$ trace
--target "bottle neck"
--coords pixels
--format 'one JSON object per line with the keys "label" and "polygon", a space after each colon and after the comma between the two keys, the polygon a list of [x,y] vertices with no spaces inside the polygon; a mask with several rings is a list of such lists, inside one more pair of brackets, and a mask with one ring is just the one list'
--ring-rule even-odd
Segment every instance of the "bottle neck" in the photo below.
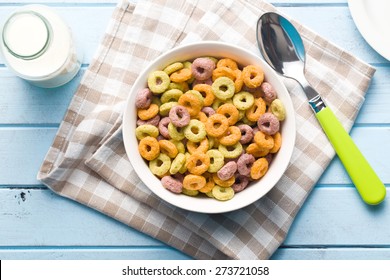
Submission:
{"label": "bottle neck", "polygon": [[28,60],[36,59],[46,52],[50,44],[52,36],[52,29],[50,24],[45,17],[38,13],[33,11],[22,11],[13,14],[6,22],[3,27],[2,38],[4,46],[11,55],[19,59]]}

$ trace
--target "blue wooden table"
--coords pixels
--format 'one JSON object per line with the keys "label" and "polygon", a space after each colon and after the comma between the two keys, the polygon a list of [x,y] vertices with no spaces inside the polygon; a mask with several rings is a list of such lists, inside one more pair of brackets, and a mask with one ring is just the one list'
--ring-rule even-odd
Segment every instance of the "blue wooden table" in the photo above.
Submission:
{"label": "blue wooden table", "polygon": [[[38,2],[54,7],[70,26],[84,54],[82,69],[75,79],[65,86],[55,89],[42,89],[32,86],[13,75],[0,59],[0,259],[186,259],[188,256],[97,212],[72,201],[57,196],[36,180],[36,174],[69,103],[101,39],[117,0],[42,0]],[[390,259],[390,198],[380,205],[375,207],[365,205],[360,199],[339,161],[336,157],[321,178],[296,219],[285,242],[275,254],[273,259]],[[390,183],[390,112],[390,63],[375,52],[365,41],[356,28],[350,14],[346,0],[274,0],[273,4],[289,15],[348,51],[374,66],[377,70],[360,113],[351,133],[352,136],[388,188]],[[21,5],[35,2],[31,0],[1,0],[0,5],[0,20]]]}

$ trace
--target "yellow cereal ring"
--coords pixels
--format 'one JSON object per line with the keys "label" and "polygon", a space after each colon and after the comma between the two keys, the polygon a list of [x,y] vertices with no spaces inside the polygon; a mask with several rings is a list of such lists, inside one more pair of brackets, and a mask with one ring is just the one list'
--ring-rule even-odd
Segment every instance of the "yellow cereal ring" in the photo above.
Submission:
{"label": "yellow cereal ring", "polygon": [[157,158],[160,152],[160,147],[158,142],[156,138],[150,136],[146,136],[140,140],[138,147],[140,154],[143,158],[149,161],[154,159]]}
{"label": "yellow cereal ring", "polygon": [[186,162],[187,169],[190,173],[196,175],[200,175],[207,171],[210,165],[210,158],[207,154],[199,152],[197,153],[191,154],[189,158],[187,164]]}
{"label": "yellow cereal ring", "polygon": [[183,194],[190,196],[196,196],[200,193],[199,192],[198,190],[191,190],[183,188],[182,191]]}
{"label": "yellow cereal ring", "polygon": [[190,141],[195,142],[199,142],[203,140],[206,136],[206,133],[205,124],[204,124],[200,121],[195,119],[191,119],[189,123],[185,128],[184,126],[184,136]]}
{"label": "yellow cereal ring", "polygon": [[178,141],[178,140],[171,139],[170,141],[175,145],[179,153],[183,153],[184,154],[186,150],[185,151],[185,147],[182,141]]}
{"label": "yellow cereal ring", "polygon": [[159,111],[159,109],[158,105],[152,103],[147,109],[138,109],[137,112],[138,117],[142,120],[147,120],[151,119],[157,115]]}
{"label": "yellow cereal ring", "polygon": [[180,97],[183,93],[181,90],[177,89],[171,89],[166,91],[162,94],[160,99],[162,103],[166,103],[174,101],[174,102],[178,102],[178,101]]}
{"label": "yellow cereal ring", "polygon": [[219,150],[215,149],[211,149],[206,152],[210,159],[210,164],[208,170],[208,172],[213,173],[215,173],[221,169],[224,164],[224,157],[222,153]]}
{"label": "yellow cereal ring", "polygon": [[183,92],[185,92],[189,90],[189,87],[187,82],[183,82],[179,83],[171,82],[169,86],[169,89],[177,89]]}
{"label": "yellow cereal ring", "polygon": [[167,155],[171,158],[175,158],[177,156],[178,152],[178,151],[175,145],[171,141],[163,139],[158,141],[160,147],[160,151],[161,153],[165,153]]}
{"label": "yellow cereal ring", "polygon": [[257,98],[256,100],[255,98],[254,104],[246,111],[246,115],[247,119],[253,122],[257,122],[261,115],[265,113],[266,109],[266,104],[262,98]]}
{"label": "yellow cereal ring", "polygon": [[186,158],[185,154],[181,153],[178,153],[177,156],[173,160],[171,164],[170,171],[169,169],[170,174],[176,174],[181,169],[184,164],[185,166]]}
{"label": "yellow cereal ring", "polygon": [[179,99],[178,103],[183,106],[187,109],[191,117],[194,117],[198,115],[201,110],[203,105],[201,100],[196,96],[194,94],[188,93],[184,93]]}
{"label": "yellow cereal ring", "polygon": [[221,77],[225,77],[231,79],[229,80],[233,80],[235,79],[235,75],[234,70],[231,69],[227,67],[218,67],[213,70],[212,76],[212,80],[214,81],[219,78]]}
{"label": "yellow cereal ring", "polygon": [[238,120],[239,116],[239,113],[237,109],[233,104],[227,103],[225,104],[224,104],[217,109],[216,113],[224,115],[228,120],[228,123],[230,126],[235,124]]}
{"label": "yellow cereal ring", "polygon": [[221,58],[217,63],[217,68],[222,67],[226,67],[232,70],[237,70],[238,68],[238,67],[237,63],[233,60],[229,58]]}
{"label": "yellow cereal ring", "polygon": [[198,112],[200,113],[195,117],[194,118],[202,122],[202,123],[206,123],[207,119],[208,119],[206,114],[205,113],[201,111],[202,112]]}
{"label": "yellow cereal ring", "polygon": [[273,148],[268,152],[273,153],[277,153],[279,150],[281,146],[282,142],[282,137],[280,133],[281,132],[277,132],[277,133],[273,135],[274,144]]}
{"label": "yellow cereal ring", "polygon": [[274,144],[274,140],[272,136],[266,134],[261,131],[259,131],[255,133],[254,137],[254,141],[258,146],[261,149],[265,149],[269,150],[273,148]]}
{"label": "yellow cereal ring", "polygon": [[218,185],[222,187],[228,187],[232,186],[235,182],[235,176],[233,176],[226,180],[222,180],[218,177],[217,173],[213,173],[213,179],[216,185]]}
{"label": "yellow cereal ring", "polygon": [[205,153],[209,150],[209,142],[207,137],[205,137],[202,141],[198,142],[187,141],[187,144],[186,144],[188,152],[191,154],[198,152]]}
{"label": "yellow cereal ring", "polygon": [[253,95],[248,92],[242,91],[240,92],[235,94],[233,98],[233,103],[235,107],[239,110],[246,110],[253,106],[255,100]]}
{"label": "yellow cereal ring", "polygon": [[262,157],[266,156],[269,152],[269,150],[267,149],[262,149],[255,143],[251,143],[246,149],[246,151],[247,153],[252,155],[256,158]]}
{"label": "yellow cereal ring", "polygon": [[243,78],[242,71],[241,71],[237,69],[238,70],[234,70],[235,80],[234,78],[235,90],[236,93],[241,91],[244,83],[243,80]]}
{"label": "yellow cereal ring", "polygon": [[171,75],[172,73],[177,71],[183,68],[184,68],[184,67],[183,63],[179,62],[174,62],[176,63],[173,63],[164,68],[163,70],[167,75]]}
{"label": "yellow cereal ring", "polygon": [[216,111],[219,107],[223,105],[223,104],[230,103],[232,104],[232,102],[233,104],[232,99],[222,100],[216,98],[212,104],[211,107]]}
{"label": "yellow cereal ring", "polygon": [[169,88],[170,80],[169,76],[163,71],[155,71],[151,73],[150,73],[148,77],[148,81],[147,81],[149,89],[154,93],[157,94],[163,93],[165,91]]}
{"label": "yellow cereal ring", "polygon": [[171,138],[171,139],[179,141],[183,140],[185,137],[184,132],[182,128],[179,128],[175,126],[171,123],[169,123],[168,126],[168,133]]}
{"label": "yellow cereal ring", "polygon": [[286,113],[285,108],[283,104],[280,99],[276,99],[274,100],[273,100],[270,106],[270,109],[273,115],[274,114],[276,116],[279,121],[283,121],[285,119],[286,115]]}
{"label": "yellow cereal ring", "polygon": [[223,76],[218,78],[213,82],[212,87],[213,92],[216,97],[222,100],[226,100],[230,98],[234,95],[235,91],[235,88],[233,80],[228,78],[228,77]]}
{"label": "yellow cereal ring", "polygon": [[192,73],[191,69],[185,68],[183,68],[173,73],[169,76],[171,81],[174,82],[178,83],[187,81],[187,80],[191,79],[192,75]]}
{"label": "yellow cereal ring", "polygon": [[206,193],[210,192],[215,185],[214,181],[211,174],[207,172],[203,174],[203,176],[206,180],[206,184],[203,188],[199,189],[199,192]]}
{"label": "yellow cereal ring", "polygon": [[268,170],[268,161],[264,158],[258,158],[253,164],[250,171],[250,175],[252,179],[257,180],[264,176]]}
{"label": "yellow cereal ring", "polygon": [[193,89],[194,90],[188,90],[186,93],[195,95],[201,102],[201,107],[205,106],[204,105],[204,98],[202,94],[198,91]]}
{"label": "yellow cereal ring", "polygon": [[224,157],[229,159],[232,158],[236,158],[242,154],[243,148],[240,142],[237,142],[237,143],[231,146],[219,145],[218,150],[222,153]]}
{"label": "yellow cereal ring", "polygon": [[212,194],[215,199],[222,201],[226,201],[232,199],[234,196],[234,190],[230,187],[221,187],[217,185],[212,189]]}
{"label": "yellow cereal ring", "polygon": [[205,124],[206,131],[209,136],[215,137],[219,137],[225,134],[228,129],[229,125],[228,120],[224,115],[216,113],[209,117]]}
{"label": "yellow cereal ring", "polygon": [[219,138],[220,145],[221,144],[226,146],[230,146],[236,144],[241,138],[241,133],[240,129],[236,126],[230,126],[228,129],[227,134]]}
{"label": "yellow cereal ring", "polygon": [[258,66],[254,65],[249,65],[245,67],[244,67],[242,71],[243,79],[245,85],[249,88],[256,88],[260,86],[263,83],[264,79],[264,73],[262,69]]}
{"label": "yellow cereal ring", "polygon": [[157,175],[157,176],[161,177],[166,174],[169,170],[171,165],[171,159],[166,155],[162,153],[160,153],[157,158],[154,159],[149,162],[149,168],[153,174]]}
{"label": "yellow cereal ring", "polygon": [[211,86],[207,84],[198,84],[193,87],[193,90],[195,90],[201,93],[201,94],[204,98],[203,103],[204,101],[203,106],[210,106],[214,101],[215,97]]}
{"label": "yellow cereal ring", "polygon": [[157,138],[159,134],[159,131],[157,127],[153,125],[147,124],[143,125],[141,125],[137,127],[135,131],[136,137],[139,141],[140,140],[148,136],[155,137],[153,138]]}
{"label": "yellow cereal ring", "polygon": [[161,116],[168,116],[170,111],[174,106],[178,105],[178,102],[171,101],[173,102],[169,102],[161,104],[160,109],[159,107],[159,112]]}
{"label": "yellow cereal ring", "polygon": [[203,188],[206,184],[206,179],[202,176],[190,174],[189,174],[185,176],[183,180],[183,188],[187,189],[188,190],[199,190]]}
{"label": "yellow cereal ring", "polygon": [[185,174],[183,173],[187,172],[187,163],[189,159],[190,155],[187,151],[185,154],[185,163],[179,171],[180,174]]}

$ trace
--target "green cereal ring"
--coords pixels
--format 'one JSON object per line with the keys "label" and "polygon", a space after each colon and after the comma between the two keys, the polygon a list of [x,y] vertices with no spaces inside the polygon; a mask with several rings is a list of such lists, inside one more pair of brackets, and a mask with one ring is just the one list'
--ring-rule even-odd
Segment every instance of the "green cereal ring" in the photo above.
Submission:
{"label": "green cereal ring", "polygon": [[229,146],[219,145],[218,150],[222,153],[224,157],[229,159],[234,158],[236,158],[241,155],[241,154],[243,150],[242,146],[240,142],[238,142],[234,145]]}
{"label": "green cereal ring", "polygon": [[168,75],[169,75],[183,68],[184,68],[184,67],[183,63],[179,62],[175,62],[175,63],[169,65],[165,68],[162,70]]}
{"label": "green cereal ring", "polygon": [[205,193],[205,195],[211,198],[215,198],[214,197],[212,193],[212,191],[208,191],[210,192]]}
{"label": "green cereal ring", "polygon": [[232,99],[222,100],[216,98],[212,104],[211,106],[216,112],[218,108],[222,105],[228,103],[233,103]]}
{"label": "green cereal ring", "polygon": [[286,115],[286,113],[285,108],[281,100],[277,99],[273,100],[270,106],[270,107],[272,114],[274,114],[279,121],[283,121],[285,119]]}
{"label": "green cereal ring", "polygon": [[171,164],[170,171],[169,169],[170,174],[176,174],[181,169],[184,164],[185,166],[186,161],[186,157],[184,153],[179,153],[172,162]]}
{"label": "green cereal ring", "polygon": [[212,190],[212,194],[216,200],[225,201],[232,199],[234,195],[234,190],[230,187],[223,187],[216,185]]}
{"label": "green cereal ring", "polygon": [[147,124],[143,125],[141,125],[137,127],[135,131],[136,137],[139,140],[143,139],[144,137],[149,136],[156,138],[158,137],[159,133],[159,131],[157,127],[153,125]]}
{"label": "green cereal ring", "polygon": [[188,89],[189,91],[189,87],[187,83],[188,82],[183,82],[179,83],[171,82],[169,86],[169,89],[177,89],[183,92],[187,91]]}
{"label": "green cereal ring", "polygon": [[250,126],[254,126],[257,122],[255,121],[251,121],[245,116],[240,120],[245,124],[246,124]]}
{"label": "green cereal ring", "polygon": [[185,128],[184,126],[184,134],[187,139],[193,142],[199,142],[203,140],[206,136],[206,131],[204,123],[203,123],[200,121],[195,119],[191,119],[189,123]]}
{"label": "green cereal ring", "polygon": [[183,194],[190,196],[196,196],[200,193],[199,192],[198,190],[191,190],[183,188],[182,191]]}
{"label": "green cereal ring", "polygon": [[180,174],[184,174],[187,170],[187,163],[189,159],[190,155],[187,151],[185,154],[185,163],[181,168],[179,171]]}
{"label": "green cereal ring", "polygon": [[236,93],[233,98],[233,103],[235,107],[239,110],[246,110],[250,108],[254,103],[254,96],[248,92],[242,91],[243,92]]}
{"label": "green cereal ring", "polygon": [[184,131],[183,132],[181,128],[178,128],[171,123],[169,123],[168,126],[168,132],[171,139],[179,141],[183,140],[185,138]]}
{"label": "green cereal ring", "polygon": [[[192,63],[189,61],[185,61],[184,63],[183,61],[184,68],[191,69],[192,69]],[[192,84],[195,79],[195,77],[192,77],[188,80],[186,81],[190,84]]]}
{"label": "green cereal ring", "polygon": [[160,107],[162,103],[159,97],[155,96],[153,96],[152,99],[151,103],[154,104],[158,105]]}
{"label": "green cereal ring", "polygon": [[160,177],[167,173],[169,171],[171,164],[171,159],[166,154],[160,153],[158,157],[155,159],[149,162],[149,167],[152,173]]}
{"label": "green cereal ring", "polygon": [[174,101],[170,102],[161,104],[159,111],[160,115],[163,116],[168,116],[169,112],[171,109],[173,107],[179,104],[177,103],[179,102],[175,102]]}
{"label": "green cereal ring", "polygon": [[208,56],[209,57],[204,57],[209,59],[212,60],[215,64],[216,66],[218,62],[218,59],[214,57]]}
{"label": "green cereal ring", "polygon": [[243,110],[239,110],[239,114],[238,121],[242,120],[245,116],[245,111]]}
{"label": "green cereal ring", "polygon": [[166,103],[174,101],[176,102],[178,101],[180,97],[183,93],[181,90],[177,89],[171,89],[166,91],[162,94],[160,99],[162,103]]}
{"label": "green cereal ring", "polygon": [[206,153],[210,158],[210,165],[207,172],[214,173],[220,170],[224,164],[224,157],[222,153],[219,150],[215,149],[211,149],[206,152]]}
{"label": "green cereal ring", "polygon": [[175,145],[179,153],[183,153],[184,155],[185,151],[185,147],[184,144],[180,141],[171,139],[170,141]]}
{"label": "green cereal ring", "polygon": [[200,92],[196,90],[189,90],[185,93],[189,93],[194,95],[200,100],[202,105],[201,104],[202,108],[204,103],[204,98]]}
{"label": "green cereal ring", "polygon": [[169,76],[163,71],[155,71],[151,73],[150,73],[148,77],[148,86],[151,91],[156,94],[158,94],[162,93],[168,89],[169,88],[170,80]]}
{"label": "green cereal ring", "polygon": [[218,99],[225,100],[232,98],[235,92],[235,87],[234,82],[230,79],[226,77],[219,77],[214,81],[212,85],[212,89],[214,94]]}

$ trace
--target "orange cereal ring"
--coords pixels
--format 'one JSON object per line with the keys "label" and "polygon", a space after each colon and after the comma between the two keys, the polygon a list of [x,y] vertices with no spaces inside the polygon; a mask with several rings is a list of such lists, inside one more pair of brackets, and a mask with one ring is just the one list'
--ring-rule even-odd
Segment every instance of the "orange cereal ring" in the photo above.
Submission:
{"label": "orange cereal ring", "polygon": [[187,168],[187,170],[192,174],[196,175],[200,175],[207,171],[210,165],[210,158],[207,154],[199,152],[190,155],[190,156],[187,163],[186,162]]}
{"label": "orange cereal ring", "polygon": [[206,179],[202,176],[190,174],[189,174],[185,176],[183,180],[183,188],[187,189],[188,190],[199,190],[206,186]]}
{"label": "orange cereal ring", "polygon": [[209,136],[215,137],[219,137],[225,134],[228,129],[229,125],[228,120],[224,115],[216,113],[209,117],[205,124],[206,131]]}
{"label": "orange cereal ring", "polygon": [[244,84],[248,87],[251,88],[256,88],[260,86],[263,83],[264,79],[264,73],[260,67],[259,66],[251,65],[247,65],[242,71]]}
{"label": "orange cereal ring", "polygon": [[257,122],[260,117],[260,116],[264,114],[266,110],[266,104],[262,98],[257,98],[256,100],[255,98],[254,104],[247,110],[245,114],[248,120],[253,122]]}
{"label": "orange cereal ring", "polygon": [[178,153],[178,150],[175,144],[172,142],[168,140],[163,139],[158,141],[160,147],[160,151],[161,153],[165,153],[167,155],[171,158],[175,158]]}
{"label": "orange cereal ring", "polygon": [[216,113],[224,115],[228,120],[228,124],[230,125],[234,125],[238,120],[239,116],[239,113],[237,109],[234,105],[230,103],[225,103],[227,104],[224,104],[217,109]]}
{"label": "orange cereal ring", "polygon": [[192,78],[192,73],[191,69],[185,68],[183,68],[179,70],[175,72],[174,72],[170,75],[170,79],[172,82],[179,83],[184,82]]}
{"label": "orange cereal ring", "polygon": [[199,120],[203,123],[205,123],[207,120],[208,119],[206,114],[205,113],[201,111],[202,112],[198,112],[200,113],[195,117],[194,118]]}
{"label": "orange cereal ring", "polygon": [[241,130],[236,126],[230,126],[228,129],[227,134],[219,138],[220,145],[221,144],[226,146],[230,146],[236,144],[241,138]]}
{"label": "orange cereal ring", "polygon": [[146,137],[141,139],[139,143],[138,148],[139,151],[141,156],[145,159],[150,161],[155,159],[156,158],[157,158],[160,153],[160,147],[158,142],[156,138],[150,136],[146,136]]}
{"label": "orange cereal ring", "polygon": [[193,90],[195,90],[201,93],[204,98],[203,102],[204,102],[203,106],[209,106],[214,102],[215,96],[213,93],[212,88],[210,85],[206,84],[198,84],[193,87]]}
{"label": "orange cereal ring", "polygon": [[207,138],[207,137],[202,140],[203,141],[197,142],[187,141],[187,142],[186,146],[189,153],[192,154],[199,152],[204,153],[205,153],[208,151],[209,147],[209,142]]}
{"label": "orange cereal ring", "polygon": [[268,161],[264,158],[260,158],[254,162],[252,166],[250,171],[250,175],[252,179],[257,180],[264,176],[268,170]]}
{"label": "orange cereal ring", "polygon": [[199,192],[206,193],[210,192],[215,185],[213,178],[213,176],[209,173],[207,172],[202,175],[206,180],[206,184],[203,188],[199,189]]}
{"label": "orange cereal ring", "polygon": [[198,115],[202,108],[202,101],[195,95],[190,93],[186,93],[182,95],[181,95],[178,101],[179,104],[185,107],[188,111],[191,117],[194,117]]}
{"label": "orange cereal ring", "polygon": [[255,133],[254,138],[254,142],[258,145],[260,149],[267,149],[269,150],[273,148],[274,146],[274,140],[272,136],[266,134],[261,131],[259,131]]}
{"label": "orange cereal ring", "polygon": [[235,80],[234,78],[235,89],[235,93],[237,93],[241,91],[244,83],[243,78],[242,71],[241,71],[237,69],[238,70],[234,70]]}
{"label": "orange cereal ring", "polygon": [[224,58],[220,59],[217,63],[217,68],[220,67],[226,67],[232,70],[237,70],[238,68],[238,67],[237,63],[233,60],[229,58]]}
{"label": "orange cereal ring", "polygon": [[217,173],[213,173],[213,179],[215,183],[216,184],[222,187],[228,187],[232,186],[235,182],[235,177],[234,175],[227,180],[222,180],[218,177]]}
{"label": "orange cereal ring", "polygon": [[235,75],[234,70],[231,69],[227,67],[220,67],[213,70],[212,79],[214,81],[218,78],[222,77],[226,77],[232,80],[236,79],[235,78]]}
{"label": "orange cereal ring", "polygon": [[269,152],[269,150],[267,149],[262,149],[255,143],[251,143],[246,149],[246,151],[247,153],[252,155],[256,158],[262,157],[266,156]]}
{"label": "orange cereal ring", "polygon": [[138,109],[137,112],[138,117],[142,120],[147,120],[151,119],[157,115],[159,111],[159,106],[155,104],[151,104],[147,109]]}
{"label": "orange cereal ring", "polygon": [[277,132],[277,133],[273,135],[274,144],[273,148],[268,152],[273,153],[277,153],[279,150],[281,146],[282,141],[282,137],[280,133],[281,132]]}

